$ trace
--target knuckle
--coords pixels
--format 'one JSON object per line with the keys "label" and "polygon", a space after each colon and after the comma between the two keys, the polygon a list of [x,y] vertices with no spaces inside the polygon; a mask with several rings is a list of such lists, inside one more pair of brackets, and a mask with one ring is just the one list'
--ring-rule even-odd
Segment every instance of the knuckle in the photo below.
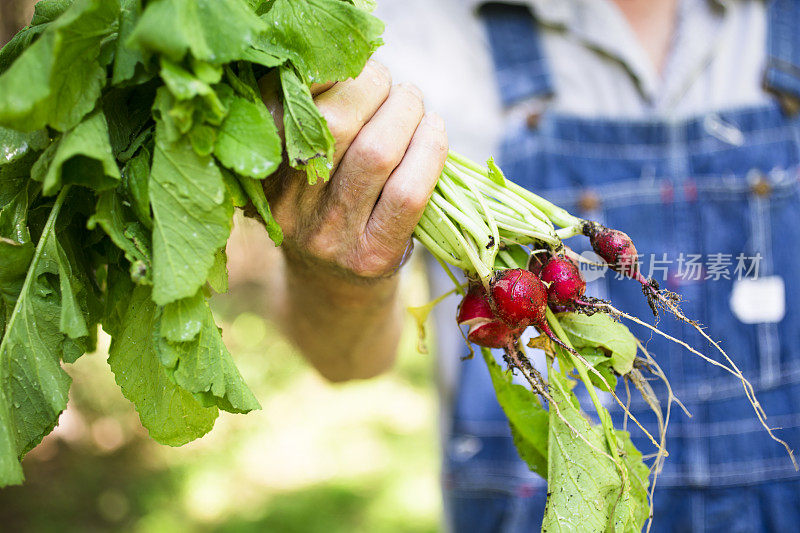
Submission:
{"label": "knuckle", "polygon": [[348,117],[346,113],[337,106],[323,104],[319,106],[320,111],[327,123],[329,129],[334,139],[339,140],[349,138],[352,134],[354,127],[353,121]]}
{"label": "knuckle", "polygon": [[356,143],[354,147],[356,157],[359,161],[359,166],[363,168],[383,172],[389,172],[397,166],[399,159],[392,149],[386,143],[381,140],[376,138],[366,139]]}
{"label": "knuckle", "polygon": [[326,262],[335,262],[339,255],[339,249],[338,242],[325,233],[318,233],[311,236],[307,239],[306,246],[307,252],[317,259]]}
{"label": "knuckle", "polygon": [[421,213],[426,207],[429,197],[428,191],[413,187],[409,185],[405,185],[398,189],[394,195],[393,203],[395,206],[395,211],[399,213]]}

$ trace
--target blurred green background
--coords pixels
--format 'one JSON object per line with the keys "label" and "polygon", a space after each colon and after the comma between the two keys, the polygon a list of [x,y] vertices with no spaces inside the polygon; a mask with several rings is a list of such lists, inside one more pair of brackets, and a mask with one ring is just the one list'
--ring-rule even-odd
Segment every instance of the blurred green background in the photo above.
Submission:
{"label": "blurred green background", "polygon": [[[24,459],[26,485],[0,490],[0,531],[27,532],[80,532],[105,531],[166,532],[218,531],[225,532],[426,532],[440,529],[441,503],[433,355],[418,354],[416,328],[408,316],[399,359],[393,371],[373,380],[331,385],[318,376],[263,317],[260,251],[271,245],[262,228],[240,218],[229,246],[231,286],[228,294],[215,297],[212,302],[222,334],[244,377],[264,409],[244,416],[222,413],[210,435],[181,448],[169,448],[150,441],[131,404],[123,398],[106,363],[108,338],[101,336],[99,350],[65,367],[74,380],[68,407],[54,432]],[[403,294],[409,303],[420,304],[428,298],[423,269],[416,259],[403,274]]]}
{"label": "blurred green background", "polygon": [[[130,403],[123,398],[106,363],[108,338],[101,336],[98,352],[86,355],[73,365],[64,365],[74,380],[68,408],[53,433],[26,457],[23,464],[27,480],[24,486],[0,489],[0,532],[81,532],[104,531],[163,532],[219,531],[224,532],[424,532],[440,530],[439,450],[432,354],[418,354],[416,329],[408,316],[398,362],[391,373],[373,380],[332,385],[319,378],[265,318],[261,253],[270,243],[261,227],[240,218],[228,248],[231,273],[230,293],[215,297],[212,304],[226,344],[264,410],[246,415],[222,413],[210,435],[181,448],[162,447],[149,439]],[[0,46],[31,18],[34,0],[0,0]],[[404,270],[403,293],[409,305],[420,305],[428,298],[423,269],[417,260]]]}

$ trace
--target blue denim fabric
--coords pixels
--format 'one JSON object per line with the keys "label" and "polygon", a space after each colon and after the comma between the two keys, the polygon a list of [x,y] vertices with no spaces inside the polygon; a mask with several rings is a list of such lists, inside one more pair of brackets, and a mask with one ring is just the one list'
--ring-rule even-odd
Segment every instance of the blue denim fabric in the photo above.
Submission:
{"label": "blue denim fabric", "polygon": [[800,69],[798,69],[798,51],[800,47],[800,11],[797,7],[796,0],[771,0],[769,25],[773,30],[768,38],[769,53],[767,69],[765,79],[767,87],[778,92],[789,94],[796,99],[800,98]]}
{"label": "blue denim fabric", "polygon": [[[784,428],[776,433],[793,445],[800,445],[800,306],[793,301],[800,293],[800,120],[784,114],[777,102],[771,106],[715,112],[680,122],[590,120],[545,112],[534,130],[522,122],[510,124],[500,153],[505,174],[577,214],[629,232],[640,251],[675,258],[679,253],[762,255],[759,276],[779,274],[786,284],[787,315],[778,323],[744,324],[732,313],[729,302],[733,280],[680,280],[671,263],[665,286],[683,294],[685,314],[708,325],[708,333],[723,344],[752,383],[772,425]],[[759,423],[736,378],[640,328],[631,327],[635,335],[644,340],[693,418],[674,411],[667,438],[668,457],[656,489],[654,532],[800,531],[800,480],[781,446],[772,441]],[[463,362],[450,434],[445,452],[444,479],[446,502],[453,529],[459,532],[538,531],[543,513],[547,485],[518,459],[503,412],[496,403],[484,363],[479,358]],[[506,103],[522,98],[521,86],[533,97],[548,93],[547,70],[524,72],[525,65],[547,67],[538,57],[523,58],[524,41],[535,42],[535,25],[527,10],[495,6],[483,10]],[[800,32],[776,20],[800,20],[800,2],[777,1],[770,4],[769,54],[793,66],[780,72],[800,87]],[[644,318],[652,316],[637,284],[606,278],[590,284],[591,294],[613,300],[615,306]],[[659,327],[714,356],[714,352],[692,328],[665,317]],[[652,431],[657,421],[642,400],[634,396],[630,410]],[[646,454],[654,448],[637,428],[631,428],[635,445]],[[588,190],[600,200],[593,212],[582,211],[580,199]],[[575,238],[575,250],[589,249],[585,238]],[[777,83],[771,89],[791,92],[793,86]],[[658,397],[664,398],[664,388],[653,382]],[[538,43],[530,48],[534,56],[541,55]],[[621,424],[620,410],[615,411],[616,424]]]}

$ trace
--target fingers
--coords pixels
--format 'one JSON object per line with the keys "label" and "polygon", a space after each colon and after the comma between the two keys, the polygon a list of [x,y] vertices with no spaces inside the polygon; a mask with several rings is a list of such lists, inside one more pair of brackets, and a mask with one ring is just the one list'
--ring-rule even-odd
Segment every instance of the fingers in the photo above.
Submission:
{"label": "fingers", "polygon": [[[342,156],[365,122],[371,118],[388,96],[391,85],[391,76],[387,68],[371,59],[357,78],[336,83],[314,84],[311,88],[312,94],[316,94],[315,103],[324,117],[335,140],[335,153],[331,173],[333,174]],[[315,218],[321,214],[320,204],[324,199],[328,184],[320,182],[312,186],[307,184],[305,172],[288,172],[282,183],[282,193],[293,199],[294,208],[301,212],[315,213]]]}
{"label": "fingers", "polygon": [[329,186],[331,190],[329,200],[334,206],[338,205],[347,215],[347,217],[358,230],[362,231],[388,178],[403,158],[424,113],[423,97],[419,89],[409,83],[393,86],[387,99],[368,123],[363,126],[345,154],[337,172]]}
{"label": "fingers", "polygon": [[377,250],[385,261],[400,260],[416,225],[420,219],[444,166],[448,150],[448,143],[443,119],[435,114],[427,114],[419,125],[403,158],[384,185],[381,195],[367,223],[363,236],[365,249]]}
{"label": "fingers", "polygon": [[387,68],[378,62],[370,59],[361,74],[355,78],[334,84],[315,98],[315,102],[325,119],[336,142],[333,164],[333,173],[344,154],[365,123],[369,121],[389,96],[391,85],[391,76]]}
{"label": "fingers", "polygon": [[311,94],[315,97],[324,92],[330,89],[337,82],[327,82],[325,83],[316,83],[311,85],[309,89]]}

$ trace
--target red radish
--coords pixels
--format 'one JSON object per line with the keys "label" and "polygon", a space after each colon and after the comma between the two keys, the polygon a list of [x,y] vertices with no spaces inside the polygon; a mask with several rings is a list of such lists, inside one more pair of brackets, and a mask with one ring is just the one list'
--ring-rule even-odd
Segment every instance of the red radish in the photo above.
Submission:
{"label": "red radish", "polygon": [[481,284],[473,284],[460,304],[457,318],[459,325],[465,325],[469,326],[467,337],[470,342],[480,346],[492,348],[504,348],[512,345],[525,328],[511,329],[494,315],[485,290]]}
{"label": "red radish", "polygon": [[607,228],[595,223],[588,223],[584,228],[584,232],[589,238],[594,250],[609,266],[613,270],[636,280],[642,284],[643,291],[655,316],[658,316],[658,305],[664,305],[668,306],[674,305],[675,295],[666,296],[660,292],[658,281],[652,278],[647,279],[641,274],[637,251],[630,237],[624,232]]}
{"label": "red radish", "polygon": [[626,276],[637,279],[641,277],[639,269],[638,253],[630,237],[625,232],[606,228],[601,226],[592,230],[589,236],[591,244],[595,252],[608,264],[609,268]]}
{"label": "red radish", "polygon": [[543,268],[541,274],[541,280],[548,284],[547,293],[549,302],[556,305],[568,305],[583,297],[586,288],[586,284],[575,264],[563,257],[555,256],[549,260]]}
{"label": "red radish", "polygon": [[498,271],[490,282],[491,303],[496,315],[512,328],[522,328],[533,325],[538,327],[545,322],[545,318],[547,302],[547,291],[545,286],[536,275],[526,269],[507,269]]}
{"label": "red radish", "polygon": [[458,311],[457,320],[459,324],[471,325],[473,320],[494,320],[496,319],[489,303],[486,292],[482,284],[478,283],[471,283],[467,293],[462,300],[459,306]]}
{"label": "red radish", "polygon": [[540,276],[543,269],[549,258],[549,253],[542,251],[538,251],[540,252],[535,252],[530,255],[528,260],[527,269],[535,274],[535,275]]}
{"label": "red radish", "polygon": [[525,328],[514,330],[510,329],[506,324],[499,320],[494,320],[470,327],[467,337],[468,340],[476,345],[491,348],[505,348],[513,346],[519,336]]}

